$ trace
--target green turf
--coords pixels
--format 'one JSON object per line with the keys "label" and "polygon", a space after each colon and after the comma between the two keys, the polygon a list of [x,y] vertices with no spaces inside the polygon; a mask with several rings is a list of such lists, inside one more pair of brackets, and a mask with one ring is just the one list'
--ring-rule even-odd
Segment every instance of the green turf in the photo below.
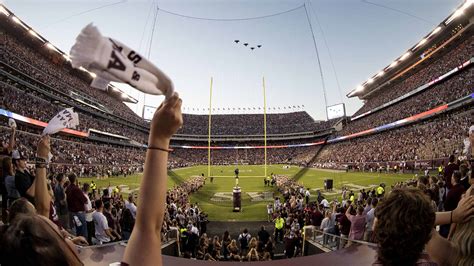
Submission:
{"label": "green turf", "polygon": [[[235,166],[213,166],[210,174],[216,176],[212,185],[209,179],[206,180],[206,185],[197,192],[191,195],[191,202],[197,202],[208,215],[210,220],[219,221],[259,221],[266,220],[266,206],[267,202],[252,202],[246,192],[255,192],[272,191],[278,195],[275,187],[265,187],[263,182],[264,166],[239,166],[240,173],[239,184],[242,190],[242,212],[238,213],[232,212],[232,201],[211,201],[212,196],[218,192],[231,192],[235,184],[235,178],[231,177],[234,173]],[[396,174],[362,173],[331,171],[311,169],[304,169],[294,166],[285,170],[281,164],[267,167],[267,174],[273,173],[287,175],[297,178],[298,182],[311,189],[322,188],[324,179],[333,179],[335,188],[339,189],[342,185],[347,186],[356,192],[360,189],[356,186],[362,186],[367,187],[371,185],[378,185],[383,181],[388,187],[396,182],[412,178],[414,174]],[[177,169],[169,172],[168,188],[180,183],[192,176],[199,175],[203,172],[207,177],[207,166],[197,166],[193,167]],[[127,185],[131,189],[135,189],[139,187],[141,178],[141,174],[136,174],[125,178],[121,177],[102,180],[94,179],[99,188],[110,186],[123,185]],[[339,192],[338,194],[326,194],[327,199],[332,199],[340,196]],[[92,178],[81,178],[80,182],[90,182]],[[312,192],[312,197],[316,197],[316,192]]]}

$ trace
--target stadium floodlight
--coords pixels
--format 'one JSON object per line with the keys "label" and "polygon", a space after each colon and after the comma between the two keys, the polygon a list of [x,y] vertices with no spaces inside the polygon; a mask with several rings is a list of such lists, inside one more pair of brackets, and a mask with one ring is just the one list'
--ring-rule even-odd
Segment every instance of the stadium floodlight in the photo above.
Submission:
{"label": "stadium floodlight", "polygon": [[374,82],[374,79],[373,78],[369,78],[367,81],[368,84],[370,84]]}
{"label": "stadium floodlight", "polygon": [[359,92],[363,91],[364,87],[363,85],[359,85],[356,87],[356,91],[354,92]]}
{"label": "stadium floodlight", "polygon": [[465,10],[470,7],[470,5],[474,4],[474,0],[466,0],[462,7],[459,9],[462,10],[464,13],[464,9]]}
{"label": "stadium floodlight", "polygon": [[425,38],[423,39],[413,48],[416,49],[420,46],[427,42],[427,39]]}
{"label": "stadium floodlight", "polygon": [[24,25],[22,21],[15,16],[12,16],[11,19],[16,23],[23,27],[24,29],[29,30],[29,29],[25,24]]}
{"label": "stadium floodlight", "polygon": [[383,76],[384,75],[384,71],[383,70],[379,72],[376,76],[377,77]]}
{"label": "stadium floodlight", "polygon": [[35,37],[41,41],[43,41],[43,39],[33,30],[31,28],[28,32]]}
{"label": "stadium floodlight", "polygon": [[464,4],[457,10],[446,20],[445,25],[447,25],[453,21],[455,19],[464,14],[464,11],[471,6],[474,2],[474,0],[466,0]]}
{"label": "stadium floodlight", "polygon": [[412,54],[410,52],[406,52],[400,59],[400,60],[404,60]]}
{"label": "stadium floodlight", "polygon": [[462,15],[464,10],[463,8],[460,8],[454,12],[453,15],[452,14],[445,23],[447,25],[453,21],[455,19]]}
{"label": "stadium floodlight", "polygon": [[11,18],[15,23],[20,24],[21,24],[21,22],[16,16],[12,16]]}
{"label": "stadium floodlight", "polygon": [[58,51],[56,47],[50,43],[46,43],[46,46],[48,49]]}
{"label": "stadium floodlight", "polygon": [[66,54],[61,55],[68,61],[71,61],[71,58]]}
{"label": "stadium floodlight", "polygon": [[9,10],[6,10],[1,4],[0,6],[0,13],[2,13],[7,16],[8,16],[11,14],[7,11]]}
{"label": "stadium floodlight", "polygon": [[428,38],[437,33],[441,30],[441,27],[439,26],[433,30],[428,37]]}

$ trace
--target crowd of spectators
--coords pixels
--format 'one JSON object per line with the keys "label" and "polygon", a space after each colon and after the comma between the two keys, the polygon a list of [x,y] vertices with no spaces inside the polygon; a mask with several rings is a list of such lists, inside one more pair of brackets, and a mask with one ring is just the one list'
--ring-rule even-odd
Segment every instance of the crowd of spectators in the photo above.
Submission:
{"label": "crowd of spectators", "polygon": [[[264,135],[264,114],[228,114],[226,115],[212,115],[211,124],[211,129],[212,135]],[[303,111],[298,112],[273,114],[266,114],[267,134],[284,134],[319,131],[329,129],[332,125],[324,121],[319,121],[315,122],[309,114]],[[209,116],[205,115],[183,114],[184,127],[180,129],[177,134],[198,135],[208,135]]]}
{"label": "crowd of spectators", "polygon": [[[255,149],[223,149],[211,150],[211,161],[213,165],[249,164],[254,165],[260,165],[265,163],[264,148],[257,148]],[[267,164],[287,164],[304,165],[314,157],[321,146],[317,145],[318,146],[282,148],[267,148]],[[207,164],[208,158],[207,149],[175,149],[172,154],[171,158],[179,164],[184,166],[188,166],[191,164]]]}
{"label": "crowd of spectators", "polygon": [[[79,176],[99,176],[104,177],[108,176],[127,175],[138,172],[143,168],[144,154],[143,149],[108,145],[82,141],[81,143],[77,138],[73,141],[59,138],[54,138],[50,141],[54,151],[51,166],[52,170],[65,173],[75,173]],[[28,132],[17,130],[17,150],[26,158],[33,159],[35,154],[34,147],[40,135],[34,134]],[[5,127],[0,127],[0,132],[2,136],[10,136],[10,130]]]}
{"label": "crowd of spectators", "polygon": [[[330,247],[344,248],[354,241],[363,241],[376,243],[378,247],[376,264],[387,265],[411,265],[415,262],[434,262],[443,265],[449,261],[448,265],[472,265],[472,250],[468,251],[472,241],[471,232],[467,237],[463,235],[472,230],[472,218],[461,218],[464,207],[471,208],[466,202],[472,201],[472,175],[468,171],[473,169],[468,160],[456,161],[454,156],[450,156],[450,164],[433,175],[426,174],[404,181],[398,182],[391,186],[391,192],[387,192],[384,184],[365,190],[353,191],[343,187],[340,196],[329,202],[318,190],[316,196],[312,198],[310,190],[287,176],[274,176],[278,189],[284,198],[275,198],[274,203],[268,205],[267,212],[275,223],[274,239],[278,242],[282,234],[287,235],[292,233],[296,236],[302,227],[311,225],[322,234],[322,245]],[[297,254],[298,246],[285,245],[286,254]],[[436,225],[440,225],[438,232],[432,228]],[[451,243],[441,239],[441,237],[449,239]],[[444,248],[449,248],[449,251],[440,251]],[[448,254],[457,249],[456,254]],[[425,245],[427,254],[423,252]]]}
{"label": "crowd of spectators", "polygon": [[387,124],[431,109],[469,95],[472,93],[473,82],[474,78],[474,68],[471,67],[441,83],[434,86],[422,92],[393,105],[369,115],[350,122],[346,126],[342,131],[338,132],[338,135],[346,135],[359,132],[368,129]]}
{"label": "crowd of spectators", "polygon": [[119,117],[125,118],[139,125],[146,125],[144,121],[131,110],[124,105],[120,100],[111,97],[104,92],[99,90],[93,89],[89,86],[90,80],[86,81],[71,73],[74,71],[68,64],[58,60],[54,62],[46,58],[38,51],[36,51],[6,32],[1,38],[5,38],[4,46],[3,61],[12,66],[22,71],[29,76],[47,85],[54,90],[63,92],[69,95],[69,91],[74,91],[81,95],[94,101],[99,102]]}
{"label": "crowd of spectators", "polygon": [[[418,160],[449,156],[449,164],[433,176],[426,172],[423,176],[395,184],[387,196],[383,184],[373,189],[354,192],[343,189],[341,202],[326,200],[319,191],[312,199],[310,190],[287,176],[271,176],[281,196],[267,206],[267,213],[275,228],[272,236],[264,226],[253,238],[246,228],[234,240],[226,230],[222,238],[207,236],[207,215],[195,204],[190,203],[189,196],[205,185],[206,178],[202,175],[184,181],[167,191],[163,218],[159,209],[152,206],[161,200],[153,193],[144,193],[139,196],[158,201],[140,202],[156,212],[160,223],[150,227],[161,228],[161,240],[166,241],[169,231],[177,232],[183,257],[213,261],[218,260],[249,261],[272,260],[276,244],[283,243],[286,259],[303,255],[303,226],[312,225],[329,234],[323,237],[324,244],[332,243],[341,247],[349,245],[351,240],[361,240],[378,243],[377,263],[385,265],[412,265],[418,262],[427,264],[432,259],[441,264],[472,265],[472,251],[465,247],[473,242],[464,236],[472,233],[472,163],[464,159],[456,159],[453,153],[459,155],[471,123],[472,111],[470,106],[429,119],[423,122],[369,136],[329,145],[318,155],[318,163],[375,162]],[[42,253],[39,257],[25,256],[25,261],[49,259],[67,255],[66,248],[52,252],[33,249],[37,247],[61,247],[52,236],[57,234],[77,245],[101,244],[129,239],[136,224],[137,212],[136,193],[125,195],[121,187],[98,187],[94,182],[81,184],[79,176],[97,176],[128,175],[144,169],[141,163],[145,161],[145,149],[95,143],[91,140],[79,140],[64,136],[52,139],[48,136],[40,138],[38,134],[1,126],[0,132],[2,136],[12,137],[0,147],[1,160],[2,222],[9,225],[0,229],[0,261],[2,265],[14,265],[14,260],[19,258],[11,255],[23,252]],[[3,37],[7,47],[2,59],[58,91],[74,88],[101,101],[116,114],[139,123],[144,123],[120,102],[99,91],[91,90],[85,81],[75,76],[58,62],[57,66],[7,34]],[[345,133],[397,118],[391,114],[418,113],[417,105],[425,109],[450,100],[466,93],[464,85],[471,85],[472,73],[470,69],[432,89],[440,89],[439,97],[428,97],[423,93],[403,102],[380,113],[381,117],[359,127],[354,124]],[[58,104],[45,99],[35,91],[29,90],[2,78],[2,107],[45,122],[61,109]],[[215,115],[215,135],[244,135],[261,134],[263,115]],[[318,126],[305,111],[287,114],[272,114],[267,117],[269,134],[284,134],[319,130]],[[320,146],[268,149],[268,163],[289,163],[305,165],[319,152]],[[263,149],[213,150],[213,164],[230,164],[233,158],[240,163],[263,164]],[[178,167],[188,164],[200,164],[207,160],[205,150],[176,149],[169,158],[168,167]],[[160,155],[147,157],[154,165],[148,165],[144,180],[150,182],[153,167],[160,168],[160,180],[166,180],[165,148],[153,147]],[[126,130],[83,113],[80,130],[97,126],[102,130],[127,134]],[[187,115],[182,133],[207,134],[205,116]],[[169,118],[163,113],[171,128],[168,133],[155,134],[155,138],[166,143],[181,125],[180,117]],[[433,63],[431,71],[443,71],[461,59],[456,55],[445,64]],[[181,103],[176,95],[173,109],[180,116]],[[28,163],[28,158],[35,158],[36,176]],[[472,52],[472,37],[462,45]],[[43,234],[40,243],[32,241],[37,234]],[[45,160],[51,150],[53,157],[51,164]],[[146,134],[134,139],[146,143]],[[447,238],[451,244],[437,239],[441,236]],[[40,232],[46,222],[48,232]],[[471,150],[474,140],[471,132],[470,138]],[[452,250],[452,257],[442,256]],[[440,224],[439,233],[432,228]],[[425,246],[430,258],[423,252]],[[336,240],[331,235],[342,236]],[[413,84],[425,81],[413,80]]]}
{"label": "crowd of spectators", "polygon": [[385,103],[395,99],[435,79],[469,60],[474,53],[474,37],[470,36],[460,43],[454,48],[442,49],[437,53],[445,53],[441,56],[434,55],[434,59],[427,59],[431,61],[427,64],[417,67],[401,77],[368,96],[363,107],[356,112],[353,116],[357,116],[373,109]]}
{"label": "crowd of spectators", "polygon": [[[60,111],[69,106],[62,106],[57,102],[52,99],[49,99],[35,91],[4,77],[0,77],[0,95],[3,95],[0,107],[9,111],[44,122],[48,122],[55,115]],[[146,143],[147,139],[147,134],[133,128],[123,126],[117,123],[112,123],[109,121],[103,120],[88,113],[75,109],[78,113],[80,122],[77,130],[85,132],[89,129],[93,128],[101,131],[127,137],[140,143]],[[36,106],[36,108],[31,108],[31,106]]]}
{"label": "crowd of spectators", "polygon": [[358,163],[377,162],[400,161],[429,160],[437,158],[445,158],[454,152],[460,155],[463,148],[463,142],[467,135],[469,127],[472,125],[472,118],[473,112],[470,106],[461,110],[441,115],[422,122],[364,137],[355,138],[350,140],[327,145],[320,153],[317,159],[317,163]]}

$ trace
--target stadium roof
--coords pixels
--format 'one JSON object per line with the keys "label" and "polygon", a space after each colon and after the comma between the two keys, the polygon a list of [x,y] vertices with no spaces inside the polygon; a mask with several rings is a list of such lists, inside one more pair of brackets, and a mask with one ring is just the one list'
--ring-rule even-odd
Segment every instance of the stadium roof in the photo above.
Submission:
{"label": "stadium roof", "polygon": [[404,53],[387,66],[362,83],[345,96],[350,98],[357,96],[363,99],[372,93],[409,70],[411,66],[424,60],[436,52],[438,47],[446,44],[459,37],[464,33],[467,33],[473,30],[474,16],[474,0],[466,0],[460,6],[436,27],[428,34]]}

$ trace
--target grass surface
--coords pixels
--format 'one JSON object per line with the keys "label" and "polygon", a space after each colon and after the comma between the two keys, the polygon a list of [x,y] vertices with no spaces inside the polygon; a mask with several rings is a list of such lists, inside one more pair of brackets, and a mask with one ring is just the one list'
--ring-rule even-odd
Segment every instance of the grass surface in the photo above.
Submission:
{"label": "grass surface", "polygon": [[[247,192],[258,192],[271,191],[278,195],[277,191],[275,187],[265,187],[263,182],[264,170],[263,166],[253,166],[239,166],[240,173],[239,178],[239,185],[242,190],[242,212],[238,213],[232,212],[232,201],[212,201],[211,199],[217,192],[231,192],[235,184],[234,172],[235,166],[213,166],[211,169],[211,175],[216,176],[212,184],[208,178],[205,186],[201,188],[198,192],[191,195],[191,202],[197,202],[204,211],[209,214],[209,219],[215,221],[259,221],[266,220],[266,205],[268,202],[262,201],[256,202],[251,200]],[[368,187],[372,185],[377,185],[383,182],[389,187],[394,183],[408,179],[413,177],[413,174],[393,174],[365,173],[353,172],[347,173],[343,172],[293,167],[286,169],[281,165],[274,165],[267,168],[268,176],[271,173],[290,176],[296,178],[298,182],[313,190],[323,188],[323,179],[333,179],[335,189],[334,193],[323,193],[328,199],[332,199],[336,197],[340,198],[340,193],[336,193],[341,186],[345,186],[357,193],[361,187]],[[194,167],[176,169],[168,172],[169,177],[167,184],[169,188],[184,181],[190,177],[204,173],[207,177],[207,166],[196,166]],[[104,188],[108,186],[127,185],[131,189],[138,189],[142,175],[136,174],[125,178],[123,177],[110,178],[103,180],[93,179],[99,188]],[[80,182],[90,182],[93,178],[81,178]],[[312,190],[312,197],[316,197],[316,192]]]}

